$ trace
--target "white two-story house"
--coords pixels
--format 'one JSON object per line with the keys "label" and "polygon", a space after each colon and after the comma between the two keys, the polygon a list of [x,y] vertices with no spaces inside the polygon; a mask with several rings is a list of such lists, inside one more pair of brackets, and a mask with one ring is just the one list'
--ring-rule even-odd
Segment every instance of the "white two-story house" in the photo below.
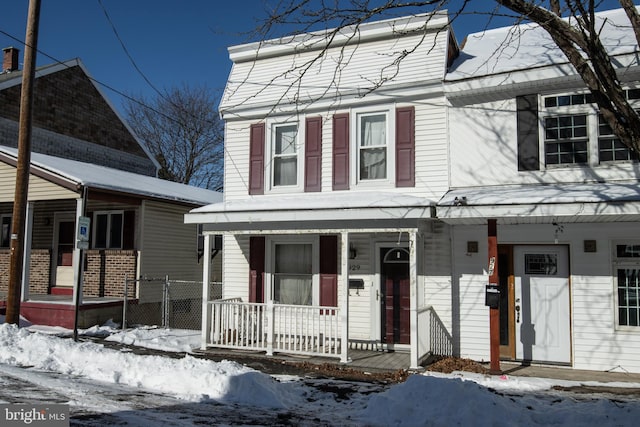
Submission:
{"label": "white two-story house", "polygon": [[[535,24],[516,28],[503,28],[470,35],[463,49],[446,76],[445,89],[449,107],[450,161],[451,191],[438,203],[437,218],[452,226],[452,292],[454,303],[455,344],[461,356],[487,360],[489,356],[489,310],[484,304],[487,275],[487,221],[497,221],[499,287],[501,292],[500,317],[500,355],[505,359],[562,364],[581,369],[640,371],[640,193],[638,156],[623,146],[599,116],[598,109],[579,77],[549,37]],[[602,40],[612,56],[631,103],[640,106],[640,72],[637,41],[622,9],[598,14]],[[436,312],[450,308],[433,301]],[[507,47],[503,43],[518,40]]]}
{"label": "white two-story house", "polygon": [[[219,110],[225,121],[225,159],[224,202],[192,210],[184,221],[204,225],[205,245],[211,245],[212,235],[223,234],[223,301],[204,302],[203,347],[214,346],[326,355],[348,361],[348,348],[409,351],[413,368],[430,352],[451,353],[451,255],[449,225],[436,220],[436,204],[449,189],[448,147],[446,122],[447,102],[442,84],[448,65],[458,52],[446,13],[374,22],[351,27],[229,47],[233,65]],[[438,311],[431,307],[441,297]]]}

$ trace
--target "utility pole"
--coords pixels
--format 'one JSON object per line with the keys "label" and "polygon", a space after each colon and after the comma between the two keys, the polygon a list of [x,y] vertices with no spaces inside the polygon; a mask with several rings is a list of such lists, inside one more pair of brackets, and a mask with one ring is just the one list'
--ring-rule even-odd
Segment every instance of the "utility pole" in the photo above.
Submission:
{"label": "utility pole", "polygon": [[27,199],[30,170],[33,98],[33,87],[35,76],[35,62],[37,51],[37,45],[40,9],[41,0],[30,0],[27,20],[24,61],[20,102],[19,132],[18,141],[18,152],[14,201],[11,225],[9,281],[7,300],[6,323],[19,324],[20,306],[20,299],[22,284],[22,268],[24,259],[24,240],[25,232]]}

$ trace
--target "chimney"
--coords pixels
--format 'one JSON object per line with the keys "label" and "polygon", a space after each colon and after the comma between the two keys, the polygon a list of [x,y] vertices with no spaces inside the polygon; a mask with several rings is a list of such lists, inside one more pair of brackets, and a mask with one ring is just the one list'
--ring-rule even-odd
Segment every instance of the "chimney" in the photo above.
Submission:
{"label": "chimney", "polygon": [[19,50],[13,47],[8,47],[3,49],[3,58],[2,73],[5,73],[19,70],[18,58]]}

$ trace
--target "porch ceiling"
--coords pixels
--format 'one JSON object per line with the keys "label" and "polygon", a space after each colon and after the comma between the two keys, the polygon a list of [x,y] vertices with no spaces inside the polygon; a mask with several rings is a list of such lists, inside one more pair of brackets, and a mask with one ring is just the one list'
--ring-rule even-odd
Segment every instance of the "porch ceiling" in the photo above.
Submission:
{"label": "porch ceiling", "polygon": [[437,218],[451,224],[484,224],[487,218],[496,218],[501,224],[525,224],[548,223],[559,221],[564,223],[581,222],[627,222],[640,220],[640,185],[637,180],[632,182],[530,185],[480,187],[463,188],[449,191],[437,204]]}

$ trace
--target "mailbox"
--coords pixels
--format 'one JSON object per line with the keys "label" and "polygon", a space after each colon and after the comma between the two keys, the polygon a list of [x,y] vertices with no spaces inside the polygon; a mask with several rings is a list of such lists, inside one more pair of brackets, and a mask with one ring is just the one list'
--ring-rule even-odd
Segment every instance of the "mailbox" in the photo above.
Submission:
{"label": "mailbox", "polygon": [[496,284],[490,284],[486,286],[485,301],[485,305],[493,309],[498,309],[500,304],[500,290]]}

